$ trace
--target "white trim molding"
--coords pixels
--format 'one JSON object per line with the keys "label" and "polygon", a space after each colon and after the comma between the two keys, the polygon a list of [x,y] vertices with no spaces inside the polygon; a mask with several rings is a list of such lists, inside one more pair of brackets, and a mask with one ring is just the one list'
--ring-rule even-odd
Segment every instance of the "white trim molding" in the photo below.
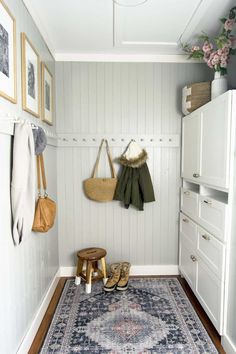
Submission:
{"label": "white trim molding", "polygon": [[49,304],[51,300],[58,283],[60,275],[60,271],[58,270],[55,275],[50,285],[48,290],[45,295],[41,304],[24,338],[23,339],[17,352],[17,354],[23,354],[28,353],[28,352],[35,337],[39,327],[45,314]]}
{"label": "white trim molding", "polygon": [[227,335],[223,335],[221,338],[221,343],[224,349],[227,354],[236,354],[236,347],[229,337]]}
{"label": "white trim molding", "polygon": [[192,59],[190,60],[187,55],[183,54],[176,55],[170,54],[131,54],[97,53],[55,53],[55,60],[59,62],[132,62],[136,63],[139,62],[143,63],[147,62],[170,63],[204,63],[200,61]]}
{"label": "white trim molding", "polygon": [[[178,265],[133,265],[132,267],[131,265],[130,275],[133,276],[142,276],[151,275],[149,276],[156,275],[179,275],[179,270]],[[60,267],[60,275],[61,277],[66,276],[75,276],[76,272],[76,267]]]}

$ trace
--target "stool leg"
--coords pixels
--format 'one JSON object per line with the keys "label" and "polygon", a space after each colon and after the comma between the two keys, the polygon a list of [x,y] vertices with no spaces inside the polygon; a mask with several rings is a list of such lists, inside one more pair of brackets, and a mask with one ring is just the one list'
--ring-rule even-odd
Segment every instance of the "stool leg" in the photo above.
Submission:
{"label": "stool leg", "polygon": [[75,280],[75,285],[79,285],[81,283],[81,279],[80,274],[82,272],[83,266],[83,260],[79,259],[78,260],[77,270]]}
{"label": "stool leg", "polygon": [[94,262],[92,262],[93,272],[93,276],[96,276],[98,273],[97,274],[98,270],[98,262],[96,261]]}
{"label": "stool leg", "polygon": [[87,261],[86,276],[86,293],[91,293],[91,289],[92,275],[93,270],[92,263],[93,262]]}
{"label": "stool leg", "polygon": [[106,264],[105,257],[104,257],[99,261],[101,261],[101,265],[103,274],[103,281],[104,285],[105,285],[108,279],[107,276]]}

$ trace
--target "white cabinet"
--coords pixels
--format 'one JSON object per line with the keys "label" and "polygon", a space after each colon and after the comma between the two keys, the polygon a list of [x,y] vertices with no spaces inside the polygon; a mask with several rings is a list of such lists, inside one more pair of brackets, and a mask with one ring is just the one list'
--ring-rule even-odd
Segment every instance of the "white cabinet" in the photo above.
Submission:
{"label": "white cabinet", "polygon": [[183,117],[182,134],[182,177],[189,179],[193,179],[200,175],[200,159],[199,155],[200,147],[200,131],[201,123],[200,125],[201,114],[197,113],[196,114],[192,113],[192,114],[184,118]]}
{"label": "white cabinet", "polygon": [[201,181],[209,185],[225,188],[228,188],[229,184],[229,158],[230,136],[230,106],[228,103],[229,99],[229,95],[224,95],[218,98],[217,103],[213,101],[209,104],[203,107],[201,111],[202,118],[201,119],[201,131],[200,170]]}
{"label": "white cabinet", "polygon": [[222,328],[223,318],[222,314],[223,308],[224,270],[225,260],[225,245],[192,220],[182,213],[180,213],[180,254],[179,265],[182,276],[183,275],[196,296],[215,326],[219,333],[222,334]]}
{"label": "white cabinet", "polygon": [[[231,271],[230,265],[235,254],[231,250],[236,243],[236,163],[236,91],[228,91],[187,116],[183,118],[182,131],[182,168],[183,186],[181,190],[180,236],[179,261],[180,272],[185,278],[220,335],[227,336],[229,332],[227,317],[232,316],[229,312],[230,296],[232,304],[235,292],[235,287],[228,275]],[[231,304],[231,313],[234,308]]]}
{"label": "white cabinet", "polygon": [[196,252],[215,274],[220,280],[224,279],[225,252],[225,245],[204,229],[198,226],[197,229],[198,229],[197,248],[197,252]]}
{"label": "white cabinet", "polygon": [[192,245],[190,239],[189,241],[185,235],[181,233],[180,236],[180,259],[179,264],[182,275],[184,275],[185,278],[192,289],[195,289],[196,283],[196,266],[195,261],[196,263],[196,257],[194,253]]}
{"label": "white cabinet", "polygon": [[199,196],[199,214],[198,216],[200,224],[214,235],[221,240],[226,240],[227,236],[227,231],[226,233],[227,227],[227,206],[226,204],[209,197]]}
{"label": "white cabinet", "polygon": [[197,226],[195,222],[194,222],[188,217],[182,213],[180,213],[180,233],[184,235],[188,240],[192,242],[192,250],[193,248],[196,249],[197,247]]}
{"label": "white cabinet", "polygon": [[181,210],[186,213],[190,216],[195,219],[195,215],[196,217],[198,213],[198,194],[188,189],[184,188],[182,188],[181,191]]}
{"label": "white cabinet", "polygon": [[223,314],[223,293],[224,285],[215,275],[202,259],[199,256],[195,262],[196,266],[196,286],[195,293],[197,297],[217,330],[218,330],[219,334],[222,334]]}
{"label": "white cabinet", "polygon": [[183,118],[182,133],[183,133],[182,142],[182,177],[188,179],[195,181],[197,183],[202,183],[224,189],[229,188],[229,159],[230,137],[230,127],[231,107],[229,103],[230,101],[230,93],[226,93],[216,100],[210,102],[189,115]]}

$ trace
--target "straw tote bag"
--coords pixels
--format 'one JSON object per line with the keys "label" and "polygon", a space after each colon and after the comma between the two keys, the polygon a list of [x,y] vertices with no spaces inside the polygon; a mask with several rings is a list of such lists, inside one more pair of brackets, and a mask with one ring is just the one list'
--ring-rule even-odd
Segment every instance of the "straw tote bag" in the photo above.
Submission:
{"label": "straw tote bag", "polygon": [[[47,191],[47,186],[46,181],[44,163],[43,156],[42,154],[37,156],[37,168],[38,186],[38,190],[39,196],[36,204],[34,220],[32,230],[37,232],[46,233],[49,229],[53,227],[56,214],[56,204],[53,200],[48,197]],[[44,196],[41,195],[41,173],[42,175],[42,179],[44,192]]]}
{"label": "straw tote bag", "polygon": [[[117,183],[117,180],[115,171],[107,140],[102,139],[99,149],[98,155],[92,175],[92,177],[84,181],[84,190],[87,197],[92,200],[100,202],[105,202],[112,201],[113,199]],[[99,162],[102,148],[104,141],[106,145],[106,150],[108,158],[111,171],[111,178],[98,178],[96,177],[98,169]]]}

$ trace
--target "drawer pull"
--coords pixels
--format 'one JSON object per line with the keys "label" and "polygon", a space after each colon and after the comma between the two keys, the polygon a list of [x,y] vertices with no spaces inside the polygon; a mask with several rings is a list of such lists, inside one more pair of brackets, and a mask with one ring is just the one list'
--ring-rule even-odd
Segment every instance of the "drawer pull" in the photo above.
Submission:
{"label": "drawer pull", "polygon": [[193,176],[195,178],[199,178],[201,176],[197,173],[194,173]]}
{"label": "drawer pull", "polygon": [[210,241],[210,239],[211,239],[209,235],[205,234],[204,235],[203,233],[202,238],[208,241]]}
{"label": "drawer pull", "polygon": [[190,195],[190,192],[188,191],[184,191],[185,196],[186,195]]}
{"label": "drawer pull", "polygon": [[189,221],[189,220],[185,218],[181,219],[184,221],[182,222],[188,223]]}
{"label": "drawer pull", "polygon": [[212,201],[206,200],[202,201],[206,204],[211,205],[212,203]]}
{"label": "drawer pull", "polygon": [[193,255],[190,256],[190,257],[193,262],[196,262],[197,260],[197,258]]}

